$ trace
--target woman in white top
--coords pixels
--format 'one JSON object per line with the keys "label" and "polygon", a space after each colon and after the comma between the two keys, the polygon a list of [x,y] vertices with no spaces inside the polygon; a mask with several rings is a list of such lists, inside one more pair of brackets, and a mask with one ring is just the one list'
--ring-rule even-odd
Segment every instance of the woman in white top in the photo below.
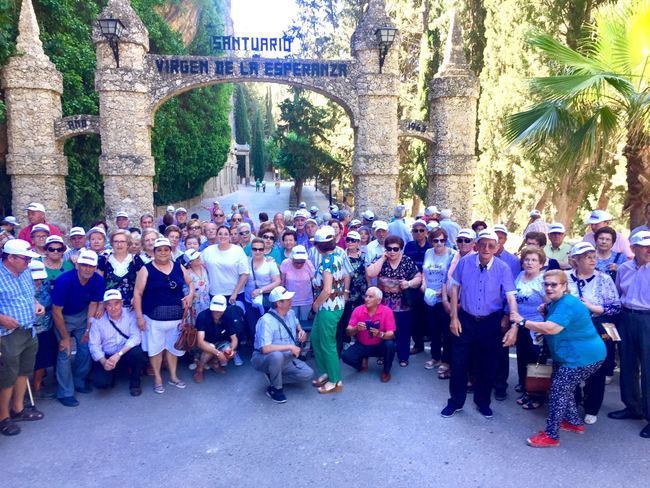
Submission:
{"label": "woman in white top", "polygon": [[124,307],[131,309],[137,272],[136,265],[131,254],[128,252],[131,242],[131,234],[125,230],[120,229],[113,232],[110,236],[110,243],[113,250],[109,257],[99,256],[97,272],[104,277],[106,284],[106,289],[119,289],[122,295]]}
{"label": "woman in white top", "polygon": [[143,230],[141,239],[142,251],[139,255],[135,256],[134,260],[137,272],[140,268],[149,263],[154,259],[154,248],[153,248],[155,241],[161,236],[156,229],[148,228]]}
{"label": "woman in white top", "polygon": [[202,260],[208,272],[211,295],[224,295],[232,306],[238,302],[243,311],[244,296],[243,291],[250,272],[249,261],[242,248],[231,243],[229,229],[224,225],[217,228],[217,244],[208,246],[203,252]]}
{"label": "woman in white top", "polygon": [[281,284],[281,277],[278,267],[273,258],[267,258],[264,254],[265,247],[263,239],[259,238],[254,238],[251,242],[252,257],[250,260],[251,273],[249,274],[245,289],[245,298],[246,316],[248,327],[248,333],[252,343],[254,343],[255,329],[258,320],[270,307],[268,300],[268,295],[273,289]]}

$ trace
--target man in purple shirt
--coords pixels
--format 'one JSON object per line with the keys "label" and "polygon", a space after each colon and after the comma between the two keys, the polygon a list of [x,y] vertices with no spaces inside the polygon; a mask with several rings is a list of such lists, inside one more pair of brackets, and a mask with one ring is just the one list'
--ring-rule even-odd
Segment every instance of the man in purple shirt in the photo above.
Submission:
{"label": "man in purple shirt", "polygon": [[[650,241],[650,231],[639,231],[630,238],[631,247],[635,257],[619,266],[616,278],[616,284],[619,291],[622,308],[620,319],[620,378],[621,400],[626,405],[624,409],[608,413],[608,417],[615,419],[645,419],[648,423],[640,432],[641,437],[650,439]],[[639,376],[639,364],[641,373]]]}
{"label": "man in purple shirt", "polygon": [[296,231],[296,244],[302,245],[307,249],[309,245],[309,237],[307,233],[305,228],[307,219],[309,219],[310,215],[308,211],[303,209],[300,209],[295,212],[293,220]]}
{"label": "man in purple shirt", "polygon": [[[446,407],[442,410],[441,415],[447,419],[463,408],[467,394],[468,369],[472,361],[476,363],[476,377],[474,387],[474,401],[480,413],[487,418],[492,418],[492,411],[490,407],[491,391],[496,376],[498,360],[502,347],[509,347],[515,343],[518,329],[513,325],[502,339],[501,324],[504,311],[503,296],[507,298],[511,316],[515,316],[518,312],[515,296],[516,291],[511,272],[507,265],[493,256],[498,248],[498,237],[493,231],[484,230],[477,236],[477,254],[470,254],[460,260],[453,273],[451,283],[451,319],[450,328],[453,335],[453,351],[450,384],[450,398]],[[458,306],[460,296],[460,311]]]}

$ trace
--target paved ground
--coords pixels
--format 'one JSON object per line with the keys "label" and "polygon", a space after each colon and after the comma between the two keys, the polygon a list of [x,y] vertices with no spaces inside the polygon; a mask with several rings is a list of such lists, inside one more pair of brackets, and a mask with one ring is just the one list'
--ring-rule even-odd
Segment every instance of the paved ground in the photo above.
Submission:
{"label": "paved ground", "polygon": [[[552,486],[597,487],[623,483],[627,487],[648,486],[650,442],[639,437],[642,421],[609,421],[604,413],[620,407],[617,382],[609,386],[599,422],[587,428],[587,435],[563,434],[560,449],[538,450],[525,446],[525,437],[544,427],[545,409],[528,412],[515,405],[513,391],[505,403],[494,402],[495,418],[486,421],[472,407],[471,398],[463,412],[448,420],[438,416],[448,397],[448,384],[422,368],[426,356],[420,353],[406,369],[395,366],[391,383],[379,383],[379,369],[373,364],[369,374],[359,374],[343,364],[344,391],[339,395],[319,396],[310,385],[286,387],[289,403],[276,406],[264,394],[266,381],[246,363],[240,368],[230,367],[226,375],[207,374],[204,384],[195,385],[185,364],[179,373],[189,384],[185,391],[169,387],[163,396],[154,394],[150,377],[144,379],[142,398],[130,398],[124,381],[113,391],[79,395],[80,407],[67,409],[54,400],[39,403],[46,419],[36,423],[23,425],[23,434],[13,438],[0,437],[1,488],[41,486],[63,487],[154,486],[185,487],[343,487],[441,487]],[[287,207],[289,184],[285,184],[279,197],[272,187],[259,194],[252,188],[219,198],[224,206],[236,201],[244,202],[255,216],[261,209],[272,213]],[[307,187],[305,199],[326,208],[325,198]]]}

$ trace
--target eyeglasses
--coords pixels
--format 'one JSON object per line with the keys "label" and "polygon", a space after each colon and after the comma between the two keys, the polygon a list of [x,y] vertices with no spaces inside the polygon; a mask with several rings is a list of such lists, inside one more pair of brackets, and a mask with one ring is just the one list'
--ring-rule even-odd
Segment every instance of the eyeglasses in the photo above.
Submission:
{"label": "eyeglasses", "polygon": [[543,287],[546,288],[550,288],[554,289],[558,287],[560,284],[561,283],[553,282],[543,282]]}
{"label": "eyeglasses", "polygon": [[48,247],[45,249],[49,252],[62,253],[65,251],[65,248],[61,247]]}
{"label": "eyeglasses", "polygon": [[223,217],[226,215],[222,213],[216,213],[212,215],[215,217]]}
{"label": "eyeglasses", "polygon": [[472,240],[468,238],[457,238],[456,241],[459,244],[468,244],[472,243]]}
{"label": "eyeglasses", "polygon": [[12,255],[16,258],[20,259],[26,263],[27,263],[31,262],[32,258],[28,256],[14,255]]}
{"label": "eyeglasses", "polygon": [[244,232],[239,232],[239,235],[243,236],[251,234],[250,233],[250,231],[242,231]]}
{"label": "eyeglasses", "polygon": [[117,244],[127,244],[127,241],[125,240],[114,240],[112,244],[114,245]]}
{"label": "eyeglasses", "polygon": [[275,236],[271,235],[264,235],[261,237],[265,240],[270,240],[274,241],[275,240]]}
{"label": "eyeglasses", "polygon": [[445,243],[446,241],[446,239],[442,238],[433,238],[429,240],[431,241],[429,242],[434,243]]}
{"label": "eyeglasses", "polygon": [[240,222],[243,220],[240,218],[232,218],[231,221],[236,222]]}
{"label": "eyeglasses", "polygon": [[386,247],[386,251],[389,252],[400,252],[401,248],[399,247]]}
{"label": "eyeglasses", "polygon": [[263,252],[264,250],[264,248],[259,248],[259,247],[257,248],[251,248],[253,252]]}
{"label": "eyeglasses", "polygon": [[194,230],[201,229],[201,227],[199,226],[190,226],[189,228],[190,230]]}
{"label": "eyeglasses", "polygon": [[412,229],[411,232],[414,233],[425,233],[426,231],[426,229],[419,228],[417,229]]}
{"label": "eyeglasses", "polygon": [[358,239],[350,238],[346,238],[345,241],[347,243],[355,243],[360,241]]}

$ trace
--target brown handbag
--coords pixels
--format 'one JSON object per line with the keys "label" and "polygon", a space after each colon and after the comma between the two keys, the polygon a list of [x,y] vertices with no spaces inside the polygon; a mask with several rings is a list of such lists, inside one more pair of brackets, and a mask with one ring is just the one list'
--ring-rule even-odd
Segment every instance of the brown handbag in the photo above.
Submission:
{"label": "brown handbag", "polygon": [[198,335],[196,327],[190,322],[189,317],[189,311],[185,316],[182,324],[180,327],[180,334],[174,345],[177,350],[184,351],[189,351],[194,348],[197,344],[197,335]]}
{"label": "brown handbag", "polygon": [[551,390],[552,365],[548,365],[536,363],[531,363],[527,365],[527,372],[525,384],[525,390],[529,393],[545,393]]}

